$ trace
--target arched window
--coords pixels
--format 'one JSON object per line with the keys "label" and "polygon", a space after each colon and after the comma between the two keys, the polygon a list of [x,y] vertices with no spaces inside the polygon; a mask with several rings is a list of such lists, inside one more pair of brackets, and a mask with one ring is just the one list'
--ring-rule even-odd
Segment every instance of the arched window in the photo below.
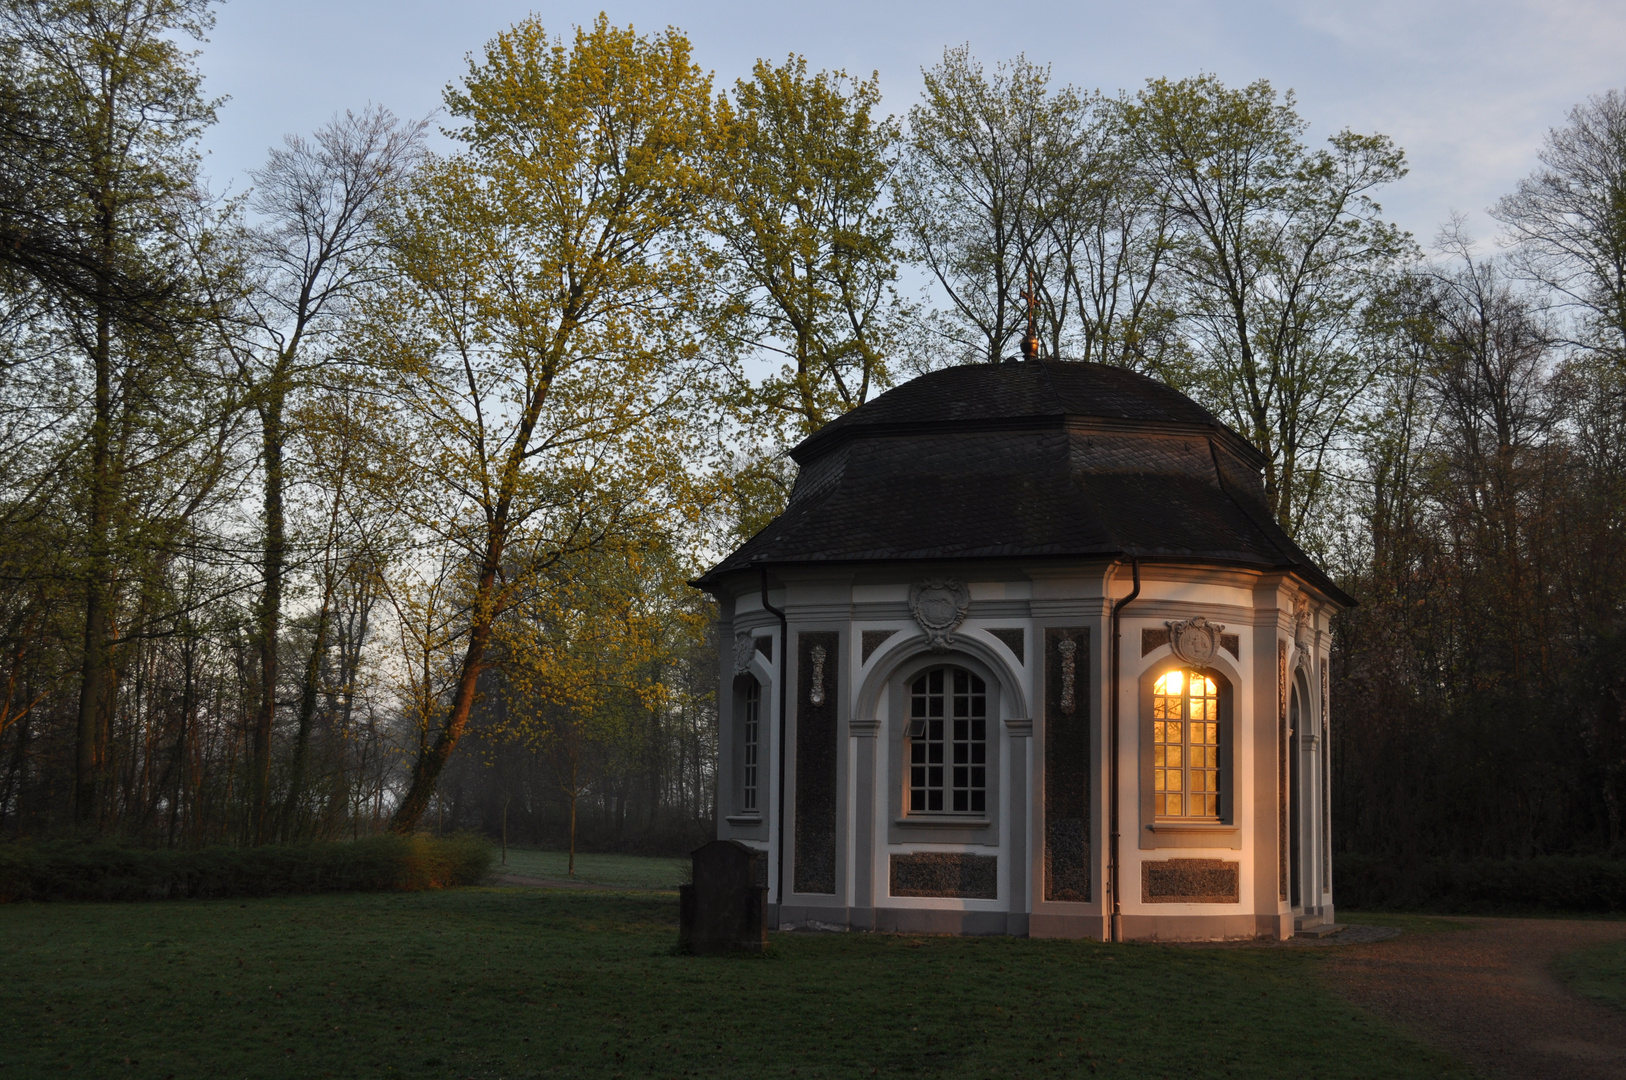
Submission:
{"label": "arched window", "polygon": [[987,797],[987,689],[982,677],[959,667],[939,667],[919,674],[909,686],[909,721],[907,729],[909,773],[909,812],[985,814]]}
{"label": "arched window", "polygon": [[761,685],[755,678],[747,676],[745,680],[741,737],[741,810],[752,814],[758,811],[758,786],[760,735]]}
{"label": "arched window", "polygon": [[1172,670],[1159,677],[1153,690],[1153,769],[1154,811],[1157,817],[1218,820],[1220,791],[1220,725],[1218,689],[1213,679],[1196,671]]}

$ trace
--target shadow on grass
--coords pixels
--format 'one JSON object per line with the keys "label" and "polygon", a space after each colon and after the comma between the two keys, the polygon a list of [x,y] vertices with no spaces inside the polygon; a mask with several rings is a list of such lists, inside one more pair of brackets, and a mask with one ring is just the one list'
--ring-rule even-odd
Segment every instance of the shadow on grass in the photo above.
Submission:
{"label": "shadow on grass", "polygon": [[1315,956],[1292,950],[1205,950],[1063,941],[858,934],[774,934],[766,958],[674,956],[677,904],[671,896],[483,888],[419,894],[304,896],[237,902],[13,907],[0,951],[0,1000],[10,1033],[0,1050],[5,1075],[84,1074],[141,1077],[646,1077],[1079,1077],[1465,1077],[1458,1064],[1320,988]]}

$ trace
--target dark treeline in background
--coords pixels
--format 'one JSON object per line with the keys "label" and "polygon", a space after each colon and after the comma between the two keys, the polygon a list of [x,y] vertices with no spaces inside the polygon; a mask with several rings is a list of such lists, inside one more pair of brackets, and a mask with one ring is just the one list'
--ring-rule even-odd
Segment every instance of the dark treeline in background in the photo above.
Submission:
{"label": "dark treeline in background", "polygon": [[[1397,363],[1382,385],[1383,408],[1359,444],[1347,551],[1342,552],[1343,581],[1363,605],[1339,618],[1335,652],[1336,841],[1343,849],[1410,862],[1431,858],[1525,858],[1542,854],[1626,853],[1622,800],[1626,794],[1626,479],[1626,216],[1619,183],[1626,144],[1626,100],[1613,94],[1577,110],[1569,127],[1549,140],[1544,169],[1496,208],[1520,244],[1511,260],[1476,260],[1464,249],[1449,268],[1415,278],[1397,308]],[[1614,169],[1611,187],[1585,188],[1600,167]],[[1588,219],[1609,228],[1578,236],[1575,227]]]}
{"label": "dark treeline in background", "polygon": [[[1376,198],[1407,166],[1386,136],[1345,131],[1312,146],[1291,95],[1197,75],[1111,96],[1052,84],[1048,69],[1023,58],[985,69],[965,47],[947,50],[904,117],[882,117],[878,81],[765,60],[719,95],[676,30],[645,38],[601,20],[555,38],[532,18],[500,34],[446,93],[444,151],[428,150],[425,126],[372,107],[281,143],[234,200],[209,194],[196,143],[216,112],[186,46],[210,27],[209,0],[0,0],[0,836],[106,835],[148,844],[262,843],[429,829],[630,850],[680,850],[714,831],[716,652],[708,603],[684,582],[778,511],[795,476],[786,448],[905,377],[945,364],[995,361],[1016,351],[1032,281],[1043,355],[1134,367],[1181,388],[1262,449],[1272,511],[1361,603],[1336,625],[1333,699],[1336,847],[1389,861],[1626,853],[1626,548],[1626,97],[1608,91],[1557,119],[1536,171],[1493,209],[1502,233],[1479,244],[1452,221],[1425,248],[1386,219]],[[931,285],[919,299],[896,292],[904,266]]]}

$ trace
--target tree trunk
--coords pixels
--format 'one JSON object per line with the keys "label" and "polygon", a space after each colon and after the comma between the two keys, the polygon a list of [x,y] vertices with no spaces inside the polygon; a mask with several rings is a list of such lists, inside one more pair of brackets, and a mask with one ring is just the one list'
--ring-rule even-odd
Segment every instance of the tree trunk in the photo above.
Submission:
{"label": "tree trunk", "polygon": [[332,588],[330,583],[319,612],[315,636],[305,673],[295,742],[291,759],[288,790],[281,813],[281,830],[284,840],[292,840],[304,831],[296,827],[295,817],[304,794],[305,774],[308,762],[310,737],[318,700],[322,660],[325,654],[330,617]]}
{"label": "tree trunk", "polygon": [[262,593],[258,607],[257,635],[260,655],[261,692],[253,729],[250,840],[257,845],[267,840],[272,735],[275,721],[280,616],[286,552],[284,508],[283,427],[284,394],[281,386],[273,384],[261,409],[264,480],[263,505],[264,520]]}
{"label": "tree trunk", "polygon": [[579,796],[579,789],[577,785],[577,763],[573,760],[571,771],[571,784],[569,796],[568,866],[567,870],[568,876],[573,878],[575,874],[576,832],[577,822],[577,804]]}
{"label": "tree trunk", "polygon": [[467,725],[492,628],[493,616],[491,605],[501,547],[492,543],[474,598],[471,631],[452,704],[443,723],[431,743],[426,740],[414,762],[409,788],[392,817],[389,828],[397,834],[408,834],[414,831],[428,806],[440,774]]}
{"label": "tree trunk", "polygon": [[[111,313],[104,299],[97,313],[97,335],[92,357],[95,370],[94,415],[90,432],[90,494],[87,518],[88,548],[85,570],[86,604],[76,738],[74,797],[74,821],[79,828],[95,828],[102,761],[104,704],[102,700],[107,668],[107,632],[111,566],[110,539],[112,492],[111,459],[112,419],[111,352]],[[104,210],[102,223],[104,275],[110,270],[113,254],[111,211]]]}
{"label": "tree trunk", "polygon": [[[433,743],[421,746],[414,764],[410,787],[391,819],[390,831],[403,834],[412,832],[423,815],[444,766],[467,725],[497,612],[497,578],[504,552],[512,501],[536,425],[552,383],[546,378],[532,394],[505,459],[499,496],[487,515],[486,546],[477,586],[471,599],[469,639],[450,710]],[[558,336],[565,340],[577,314],[569,308]],[[425,684],[427,722],[429,682],[426,677]]]}

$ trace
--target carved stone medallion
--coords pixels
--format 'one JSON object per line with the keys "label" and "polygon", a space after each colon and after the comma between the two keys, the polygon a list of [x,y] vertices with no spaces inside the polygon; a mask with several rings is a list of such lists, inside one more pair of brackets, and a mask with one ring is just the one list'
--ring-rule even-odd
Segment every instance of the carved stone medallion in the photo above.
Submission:
{"label": "carved stone medallion", "polygon": [[943,652],[953,643],[953,634],[965,618],[969,605],[969,591],[963,583],[953,579],[933,578],[911,585],[909,592],[909,606],[912,614],[925,633],[933,651]]}
{"label": "carved stone medallion", "polygon": [[737,633],[734,640],[732,657],[734,674],[739,675],[748,671],[755,651],[755,642],[753,636],[747,633]]}
{"label": "carved stone medallion", "polygon": [[1199,616],[1192,619],[1167,622],[1171,649],[1183,662],[1199,669],[1206,668],[1218,649],[1220,633],[1225,629],[1223,625],[1209,623],[1205,617]]}

